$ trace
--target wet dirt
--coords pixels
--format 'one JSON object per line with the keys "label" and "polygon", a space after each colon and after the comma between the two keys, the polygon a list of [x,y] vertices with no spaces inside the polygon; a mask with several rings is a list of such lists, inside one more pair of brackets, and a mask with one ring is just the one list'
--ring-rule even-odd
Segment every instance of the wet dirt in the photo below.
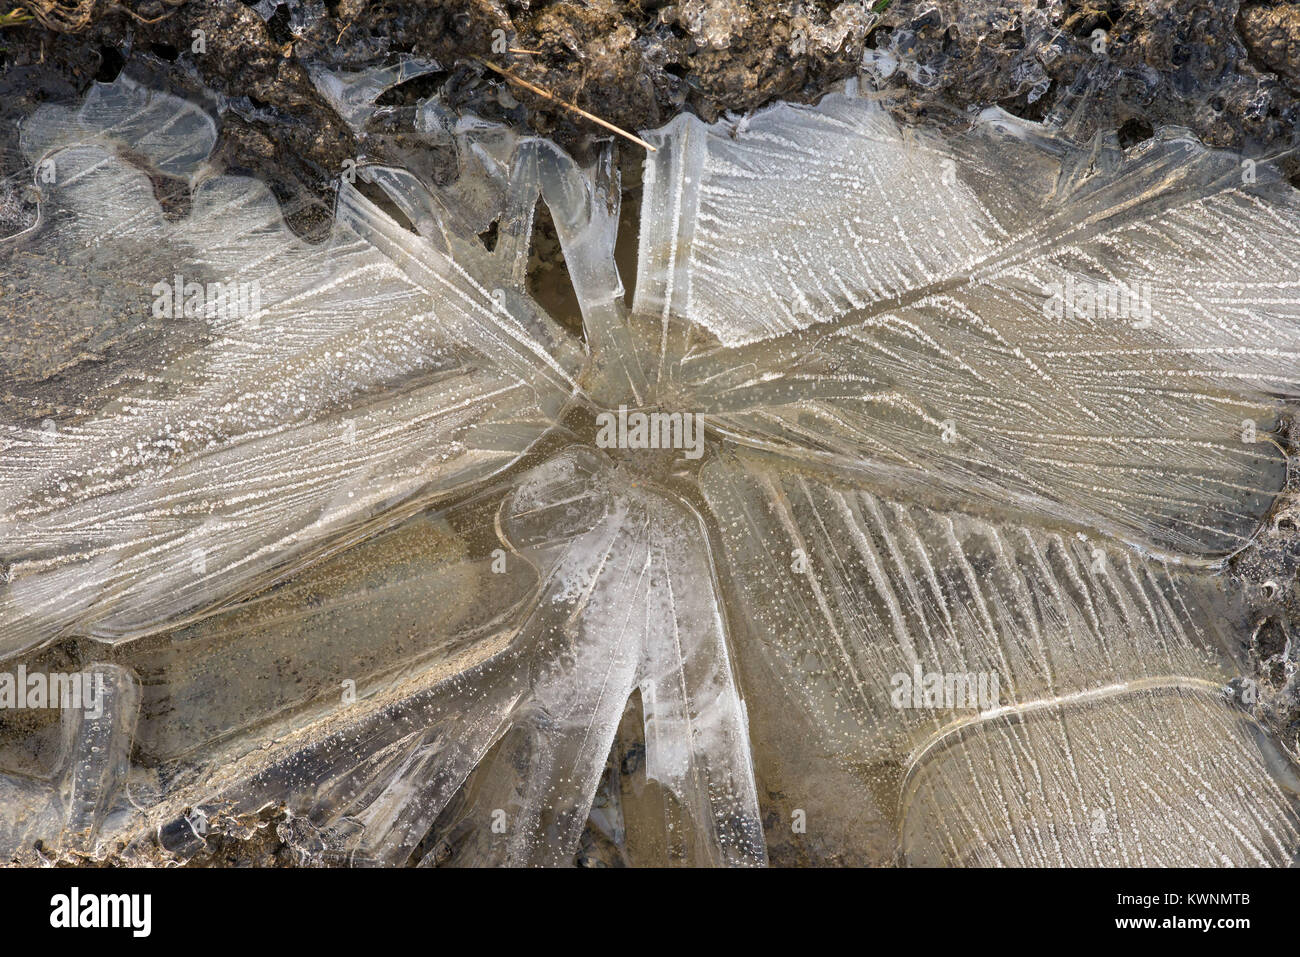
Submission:
{"label": "wet dirt", "polygon": [[[1078,110],[1081,136],[1098,127],[1115,127],[1132,143],[1166,122],[1187,126],[1212,145],[1263,155],[1290,147],[1300,116],[1300,3],[1246,3],[1218,0],[879,0],[867,3],[710,0],[560,0],[451,0],[437,4],[351,0],[321,3],[223,0],[178,5],[151,0],[123,7],[83,0],[88,20],[77,30],[47,28],[39,20],[0,29],[0,116],[20,115],[42,100],[75,98],[95,79],[110,79],[124,67],[168,88],[195,93],[202,85],[225,98],[221,155],[231,167],[305,185],[320,195],[359,148],[355,136],[313,87],[307,64],[351,71],[412,55],[435,59],[441,68],[390,93],[386,101],[399,106],[436,93],[445,105],[549,134],[571,149],[603,131],[555,103],[520,88],[482,66],[485,59],[629,131],[656,127],[684,109],[711,120],[728,111],[748,111],[776,99],[813,100],[835,81],[874,65],[897,110],[919,114],[995,104],[1034,120],[1057,110]],[[51,0],[22,0],[22,5],[52,23]]]}

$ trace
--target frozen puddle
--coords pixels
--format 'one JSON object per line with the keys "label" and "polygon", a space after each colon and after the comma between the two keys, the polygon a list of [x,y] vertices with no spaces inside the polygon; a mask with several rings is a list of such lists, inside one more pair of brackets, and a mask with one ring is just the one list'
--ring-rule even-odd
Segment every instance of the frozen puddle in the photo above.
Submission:
{"label": "frozen puddle", "polygon": [[[554,145],[466,118],[446,133],[461,151],[461,179],[441,190],[398,168],[366,167],[340,183],[333,232],[321,243],[296,237],[266,186],[209,167],[217,123],[198,107],[123,80],[95,87],[80,109],[46,106],[24,123],[21,142],[40,196],[39,222],[3,241],[0,317],[0,852],[149,861],[200,854],[213,830],[247,837],[271,819],[302,862],[568,864],[578,855],[628,863],[761,864],[822,826],[803,854],[928,864],[1286,864],[1297,852],[1295,743],[1271,740],[1226,685],[1243,676],[1253,594],[1223,567],[1273,531],[1287,482],[1286,433],[1300,365],[1300,195],[1266,164],[1250,168],[1169,128],[1126,153],[1110,137],[1076,145],[1054,130],[991,110],[956,132],[899,128],[882,107],[850,91],[711,127],[684,115],[649,137],[634,302],[628,309],[614,255],[620,193],[611,144],[581,166]],[[549,206],[583,315],[581,340],[536,303],[525,283],[534,207]],[[22,679],[58,671],[98,680],[97,707],[17,698]],[[382,83],[331,86],[363,122]],[[154,195],[160,179],[185,186],[189,212],[166,215]]]}

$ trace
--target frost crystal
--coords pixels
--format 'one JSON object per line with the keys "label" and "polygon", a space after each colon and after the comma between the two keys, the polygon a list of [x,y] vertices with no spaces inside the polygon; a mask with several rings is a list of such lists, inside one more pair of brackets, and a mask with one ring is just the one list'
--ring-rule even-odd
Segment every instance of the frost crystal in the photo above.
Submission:
{"label": "frost crystal", "polygon": [[[1056,130],[989,110],[961,131],[899,129],[886,110],[853,90],[711,126],[684,115],[649,137],[634,303],[628,308],[614,255],[619,189],[610,145],[584,168],[555,146],[467,118],[440,132],[460,152],[460,179],[433,189],[408,170],[365,165],[341,182],[332,232],[315,244],[293,234],[266,186],[210,167],[217,126],[199,107],[122,80],[96,88],[78,110],[46,106],[26,121],[21,140],[41,197],[38,223],[4,241],[0,312],[0,647],[9,673],[53,670],[60,654],[104,685],[99,710],[49,707],[12,728],[0,758],[0,847],[9,855],[193,857],[214,829],[246,837],[275,811],[281,836],[305,862],[571,864],[576,856],[630,863],[763,864],[770,855],[813,860],[836,840],[838,859],[956,864],[1284,864],[1297,853],[1296,758],[1225,693],[1251,622],[1227,560],[1255,548],[1288,485],[1284,434],[1300,358],[1300,195],[1276,175],[1167,129],[1126,153],[1108,136],[1080,146]],[[582,339],[539,306],[525,283],[534,207],[548,205],[581,307]],[[384,87],[427,63],[379,75],[316,78],[359,125]],[[664,427],[654,440],[596,426],[615,417]],[[184,209],[162,209],[160,183],[180,187]],[[703,428],[703,451],[676,438]]]}

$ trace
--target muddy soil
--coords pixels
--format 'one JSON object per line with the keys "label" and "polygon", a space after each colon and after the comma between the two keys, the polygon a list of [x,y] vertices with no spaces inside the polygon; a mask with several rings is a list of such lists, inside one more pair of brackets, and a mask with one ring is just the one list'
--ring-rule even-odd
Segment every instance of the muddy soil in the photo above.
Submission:
{"label": "muddy soil", "polygon": [[479,60],[488,60],[630,131],[658,126],[684,109],[710,120],[725,112],[750,110],[775,99],[811,100],[868,61],[900,110],[919,113],[995,104],[1032,119],[1056,110],[1077,110],[1083,136],[1099,125],[1120,129],[1133,142],[1164,122],[1188,126],[1209,144],[1261,154],[1290,146],[1300,115],[1300,3],[1243,3],[1227,0],[878,0],[851,4],[816,0],[444,0],[437,2],[174,0],[18,0],[37,19],[0,28],[0,115],[22,114],[41,99],[74,97],[94,79],[111,79],[122,67],[178,91],[205,86],[225,98],[224,155],[232,167],[299,181],[323,195],[345,161],[360,152],[352,132],[314,89],[307,64],[350,70],[392,62],[403,54],[433,58],[442,69],[389,94],[389,103],[412,102],[436,92],[446,104],[550,134],[571,149],[601,130],[572,113],[489,72]]}

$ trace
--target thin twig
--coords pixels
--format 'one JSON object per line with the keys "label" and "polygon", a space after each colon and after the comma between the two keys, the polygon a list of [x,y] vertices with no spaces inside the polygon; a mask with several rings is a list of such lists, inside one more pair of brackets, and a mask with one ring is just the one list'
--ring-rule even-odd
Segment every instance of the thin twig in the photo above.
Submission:
{"label": "thin twig", "polygon": [[170,17],[175,14],[176,10],[172,10],[162,14],[155,18],[149,19],[122,5],[115,5],[114,9],[123,11],[141,23],[147,25],[152,25],[160,22]]}
{"label": "thin twig", "polygon": [[512,82],[534,93],[554,102],[615,133],[635,143],[652,152],[657,151],[655,147],[642,139],[587,111],[562,99],[540,87],[521,79],[505,69],[475,56],[478,62]]}
{"label": "thin twig", "polygon": [[358,18],[359,14],[358,14],[347,22],[339,32],[335,42],[337,46],[340,43],[343,35]]}

